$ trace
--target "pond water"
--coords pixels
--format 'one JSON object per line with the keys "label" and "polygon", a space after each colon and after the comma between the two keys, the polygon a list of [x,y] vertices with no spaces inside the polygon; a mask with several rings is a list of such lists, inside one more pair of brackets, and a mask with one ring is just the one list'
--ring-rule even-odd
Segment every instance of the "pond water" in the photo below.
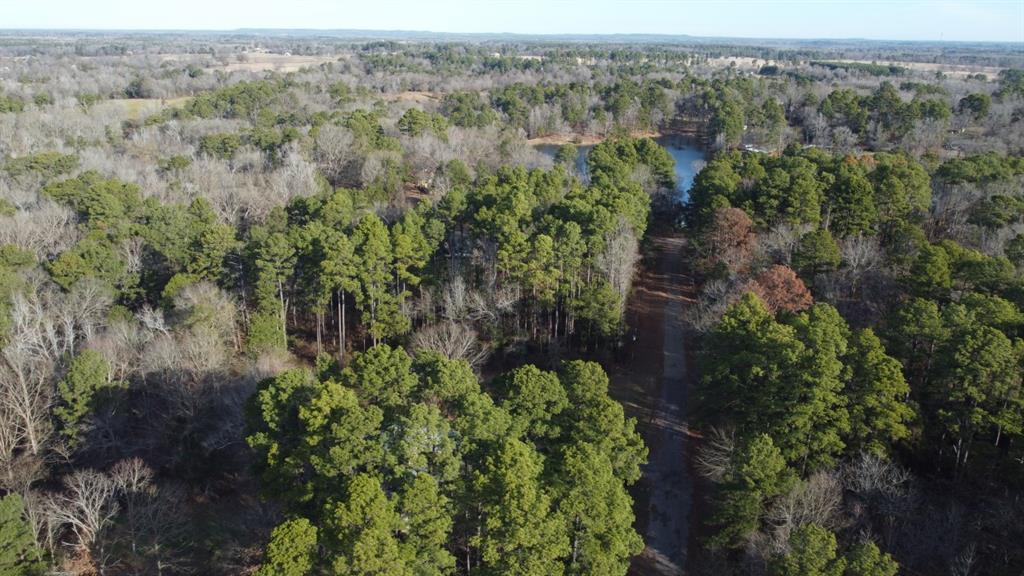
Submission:
{"label": "pond water", "polygon": [[[687,135],[666,135],[655,140],[668,151],[675,161],[676,187],[681,201],[686,202],[689,190],[697,173],[705,161],[705,152],[696,139]],[[579,145],[575,166],[577,173],[585,180],[587,176],[587,167],[586,160],[592,145]],[[554,159],[559,147],[559,145],[546,144],[537,146],[537,150]]]}

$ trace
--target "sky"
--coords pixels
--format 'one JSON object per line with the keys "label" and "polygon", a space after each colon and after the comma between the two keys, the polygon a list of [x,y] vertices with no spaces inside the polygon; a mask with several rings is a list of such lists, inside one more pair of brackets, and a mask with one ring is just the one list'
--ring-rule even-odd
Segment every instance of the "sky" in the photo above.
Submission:
{"label": "sky", "polygon": [[303,28],[547,34],[643,33],[755,38],[857,38],[891,40],[926,40],[1024,42],[1024,0],[775,0],[290,0],[286,1],[251,0],[0,0],[0,28],[229,30],[240,28]]}

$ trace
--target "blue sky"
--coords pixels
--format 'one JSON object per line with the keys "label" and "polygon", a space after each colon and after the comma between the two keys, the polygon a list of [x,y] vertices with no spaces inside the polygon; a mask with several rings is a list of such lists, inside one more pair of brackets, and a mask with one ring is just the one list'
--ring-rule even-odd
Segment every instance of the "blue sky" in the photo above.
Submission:
{"label": "blue sky", "polygon": [[434,0],[291,0],[287,1],[239,0],[0,0],[0,28],[176,29],[220,30],[247,27],[272,28],[337,28],[391,30],[425,30],[441,32],[594,33],[655,33],[711,36],[794,38],[860,38],[906,40],[973,40],[1024,42],[1024,0],[927,1],[915,0],[781,0]]}

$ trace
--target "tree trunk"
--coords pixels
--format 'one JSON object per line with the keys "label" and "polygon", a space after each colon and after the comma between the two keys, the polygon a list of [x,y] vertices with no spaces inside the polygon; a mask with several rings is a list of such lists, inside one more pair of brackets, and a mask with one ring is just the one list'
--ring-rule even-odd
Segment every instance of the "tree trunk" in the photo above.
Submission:
{"label": "tree trunk", "polygon": [[319,310],[317,310],[316,315],[316,333],[317,353],[318,357],[322,352],[322,337],[321,333],[322,327],[322,319],[323,313]]}
{"label": "tree trunk", "polygon": [[281,308],[281,319],[282,333],[284,336],[286,344],[287,346],[287,332],[286,328],[287,316],[287,310],[283,296],[283,285],[280,279],[278,280],[279,296],[279,301]]}

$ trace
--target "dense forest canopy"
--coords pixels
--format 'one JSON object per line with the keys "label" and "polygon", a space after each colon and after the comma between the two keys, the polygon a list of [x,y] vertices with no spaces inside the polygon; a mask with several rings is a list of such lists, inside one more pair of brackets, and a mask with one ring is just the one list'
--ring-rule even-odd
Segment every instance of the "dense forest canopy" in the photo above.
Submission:
{"label": "dense forest canopy", "polygon": [[[650,554],[684,555],[693,574],[1019,574],[1022,567],[1024,464],[1024,57],[1000,45],[779,42],[593,42],[582,40],[372,38],[239,34],[0,33],[0,574],[364,574],[623,575]],[[638,404],[630,389],[668,357],[685,357],[686,373],[664,385],[684,387],[687,449],[671,455],[685,479],[659,470],[667,407]],[[650,526],[659,521],[655,483],[694,483],[690,550],[651,551]],[[650,295],[672,299],[681,336],[639,333]],[[667,137],[682,135],[706,160],[679,167]],[[685,269],[686,285],[662,270],[666,241],[682,247],[671,264]],[[660,336],[657,366],[645,366],[637,342]]]}

